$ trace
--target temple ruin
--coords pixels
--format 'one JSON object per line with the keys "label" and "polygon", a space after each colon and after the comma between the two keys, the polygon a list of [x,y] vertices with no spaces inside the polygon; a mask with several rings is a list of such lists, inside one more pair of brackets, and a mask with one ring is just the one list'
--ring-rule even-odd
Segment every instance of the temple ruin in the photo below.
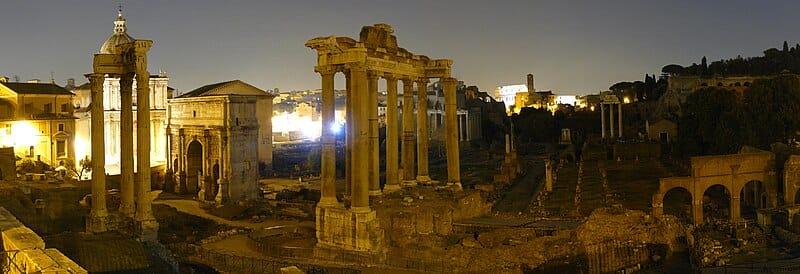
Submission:
{"label": "temple ruin", "polygon": [[[333,132],[324,127],[322,133],[322,146],[321,199],[317,206],[316,222],[318,245],[360,251],[381,252],[385,247],[384,233],[379,226],[375,210],[370,208],[370,197],[397,190],[404,186],[435,183],[430,177],[428,171],[428,138],[427,99],[418,100],[416,121],[414,115],[414,83],[417,85],[418,98],[425,98],[428,80],[439,77],[444,86],[445,104],[445,133],[447,156],[447,186],[457,190],[461,189],[459,164],[458,131],[456,120],[456,79],[451,77],[452,60],[442,59],[433,60],[423,55],[417,55],[399,47],[391,26],[384,24],[363,27],[358,40],[347,37],[328,36],[311,39],[304,45],[317,51],[318,61],[315,71],[322,75],[322,124],[326,126],[334,123],[334,74],[341,72],[345,74],[347,85],[346,108],[346,183],[350,198],[349,208],[338,201],[335,184],[335,144]],[[387,101],[386,184],[384,189],[380,189],[380,178],[377,105],[378,77],[387,80]],[[402,122],[398,121],[398,80],[403,82],[403,109]],[[399,136],[399,124],[402,124],[402,141],[398,142]],[[418,149],[415,170],[414,145]],[[401,144],[400,155],[397,155],[399,143]],[[415,143],[415,130],[418,135]]]}
{"label": "temple ruin", "polygon": [[[134,76],[137,83],[149,83],[150,74],[147,70],[147,54],[153,43],[149,40],[138,40],[119,35],[126,27],[120,11],[114,34],[102,47],[99,53],[94,55],[93,72],[86,75],[90,82],[92,99],[90,109],[92,117],[91,124],[91,144],[92,176],[91,183],[92,201],[90,213],[86,221],[86,232],[99,233],[111,230],[129,230],[142,241],[156,241],[158,225],[152,213],[150,191],[151,187],[150,168],[151,134],[136,134],[136,149],[137,180],[134,180],[133,155],[133,101],[132,87]],[[121,175],[120,190],[121,202],[118,213],[109,214],[106,203],[105,148],[103,84],[106,77],[120,78],[121,109],[120,114],[120,165]],[[137,121],[150,121],[150,85],[137,85],[136,90]],[[150,123],[137,123],[136,132],[150,132]]]}

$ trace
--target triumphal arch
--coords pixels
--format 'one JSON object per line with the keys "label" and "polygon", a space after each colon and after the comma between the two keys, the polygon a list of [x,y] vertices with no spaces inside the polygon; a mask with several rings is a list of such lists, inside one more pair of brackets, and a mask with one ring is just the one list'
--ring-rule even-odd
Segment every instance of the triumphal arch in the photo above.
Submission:
{"label": "triumphal arch", "polygon": [[[399,47],[391,26],[384,24],[363,27],[358,40],[347,37],[328,36],[311,39],[304,45],[317,51],[318,61],[315,71],[322,75],[322,88],[322,150],[321,199],[317,207],[317,238],[320,245],[360,251],[381,251],[384,247],[384,237],[374,210],[369,207],[369,196],[397,190],[404,186],[433,183],[428,172],[428,155],[427,84],[430,78],[439,78],[444,85],[447,162],[448,170],[446,184],[454,189],[461,189],[456,111],[456,79],[451,77],[452,60],[442,59],[433,60],[423,55],[417,55]],[[350,196],[350,207],[346,208],[337,200],[335,182],[335,139],[332,131],[326,127],[334,122],[334,74],[344,72],[347,87],[346,104],[346,183]],[[384,189],[380,189],[380,176],[378,132],[378,78],[385,78],[387,89],[386,116],[386,183]],[[402,121],[398,120],[398,80],[403,82]],[[414,111],[414,87],[416,83],[417,90],[417,116],[415,120]],[[402,140],[399,135],[399,124],[402,124]],[[417,153],[416,166],[414,156],[415,144]],[[401,146],[398,155],[398,142]]]}
{"label": "triumphal arch", "polygon": [[[151,144],[150,123],[138,122],[136,132],[145,132],[149,134],[136,134],[137,156],[136,161],[138,173],[135,181],[133,170],[133,101],[132,89],[134,76],[137,83],[149,83],[150,74],[147,70],[147,53],[153,44],[151,40],[119,39],[124,32],[125,24],[120,12],[116,25],[115,33],[94,57],[93,66],[93,73],[85,75],[89,80],[91,88],[91,150],[92,172],[91,188],[92,196],[91,210],[86,222],[87,232],[99,233],[111,230],[128,230],[144,241],[156,241],[158,225],[152,213],[150,193],[150,158]],[[109,214],[106,202],[106,191],[104,129],[103,85],[105,77],[113,77],[120,78],[121,109],[120,114],[120,171],[120,211]],[[150,121],[150,94],[149,85],[137,85],[136,89],[137,121]]]}

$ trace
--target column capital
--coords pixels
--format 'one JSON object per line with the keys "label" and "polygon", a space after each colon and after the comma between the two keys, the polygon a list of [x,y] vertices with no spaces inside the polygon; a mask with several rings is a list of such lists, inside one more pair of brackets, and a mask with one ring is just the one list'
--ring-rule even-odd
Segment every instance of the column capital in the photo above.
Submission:
{"label": "column capital", "polygon": [[445,77],[447,78],[441,78],[440,81],[443,84],[457,84],[457,80],[455,78],[449,77]]}
{"label": "column capital", "polygon": [[105,79],[105,75],[102,73],[87,73],[89,74],[85,74],[84,76],[91,81],[96,80],[103,80]]}
{"label": "column capital", "polygon": [[383,76],[384,79],[388,81],[394,81],[398,80],[398,77],[391,73],[384,73]]}
{"label": "column capital", "polygon": [[377,78],[381,76],[379,72],[372,70],[367,70],[367,76],[368,80],[377,80]]}
{"label": "column capital", "polygon": [[357,63],[348,63],[344,65],[345,69],[353,71],[366,71],[367,69],[366,65],[360,62],[355,62]]}
{"label": "column capital", "polygon": [[427,78],[418,78],[414,81],[417,83],[421,85],[423,84],[427,85],[429,83],[429,79]]}
{"label": "column capital", "polygon": [[404,91],[408,85],[413,87],[413,81],[410,77],[404,76],[402,77],[400,77],[400,79],[403,83],[404,87]]}
{"label": "column capital", "polygon": [[316,66],[314,69],[314,71],[322,75],[331,75],[336,73],[340,70],[338,68],[332,65],[327,65],[323,66]]}

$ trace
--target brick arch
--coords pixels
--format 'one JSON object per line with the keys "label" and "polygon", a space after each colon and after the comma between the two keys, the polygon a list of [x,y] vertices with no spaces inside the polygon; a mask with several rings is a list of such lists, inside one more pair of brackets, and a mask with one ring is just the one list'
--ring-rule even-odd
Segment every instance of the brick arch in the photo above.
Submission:
{"label": "brick arch", "polygon": [[653,215],[663,215],[663,198],[667,191],[677,187],[688,189],[692,197],[692,212],[694,224],[703,224],[702,198],[706,190],[715,185],[721,185],[729,191],[731,197],[730,215],[733,222],[738,222],[740,218],[740,193],[747,183],[753,181],[759,181],[763,183],[768,200],[768,207],[775,207],[777,203],[777,189],[775,184],[774,155],[770,152],[759,152],[724,155],[691,157],[691,176],[661,178],[659,182],[659,188],[653,197]]}

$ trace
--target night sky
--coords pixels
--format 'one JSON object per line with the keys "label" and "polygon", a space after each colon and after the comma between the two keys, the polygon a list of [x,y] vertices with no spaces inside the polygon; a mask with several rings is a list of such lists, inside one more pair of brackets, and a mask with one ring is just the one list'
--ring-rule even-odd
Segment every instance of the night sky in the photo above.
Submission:
{"label": "night sky", "polygon": [[[585,94],[605,90],[614,82],[643,80],[645,73],[659,73],[662,66],[672,63],[689,65],[705,55],[710,62],[722,58],[757,56],[766,48],[780,48],[785,39],[792,45],[800,41],[800,1],[525,1],[301,1],[147,1],[122,1],[129,34],[135,38],[155,41],[149,56],[149,71],[154,74],[164,68],[170,77],[170,85],[183,92],[208,84],[239,78],[264,90],[276,88],[283,90],[320,88],[320,79],[313,71],[316,53],[303,45],[309,38],[329,35],[357,37],[361,26],[384,22],[393,26],[400,46],[418,54],[454,60],[454,77],[491,92],[498,85],[523,84],[527,73],[534,73],[538,90],[551,90],[561,94]],[[23,81],[34,78],[49,80],[51,71],[62,86],[67,78],[76,78],[79,84],[87,81],[82,75],[91,71],[92,56],[112,33],[119,1],[2,0],[0,6],[0,75],[17,76]],[[336,87],[341,89],[345,82],[339,79]]]}

